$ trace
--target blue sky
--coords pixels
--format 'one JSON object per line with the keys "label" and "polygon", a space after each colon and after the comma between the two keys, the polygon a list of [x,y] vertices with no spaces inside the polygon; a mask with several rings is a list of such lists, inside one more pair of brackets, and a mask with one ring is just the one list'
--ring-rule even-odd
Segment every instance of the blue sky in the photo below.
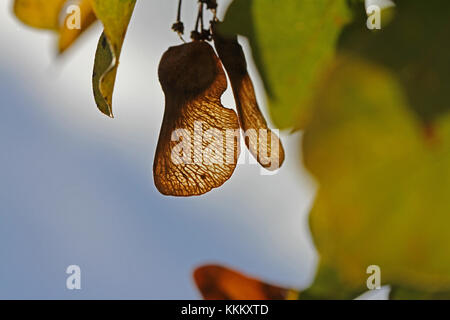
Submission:
{"label": "blue sky", "polygon": [[[39,298],[76,299],[80,298],[195,299],[200,297],[192,284],[191,273],[194,267],[206,263],[222,263],[277,284],[299,287],[306,287],[313,278],[317,259],[307,226],[307,214],[314,196],[314,183],[299,164],[299,135],[284,136],[288,160],[276,176],[264,176],[256,165],[240,165],[231,179],[221,188],[199,198],[180,199],[161,196],[153,185],[151,168],[164,106],[164,97],[157,78],[157,67],[162,54],[168,47],[181,43],[170,29],[176,10],[174,1],[139,1],[124,46],[114,99],[116,120],[107,119],[97,111],[91,94],[91,79],[93,57],[101,28],[97,24],[64,58],[55,58],[55,39],[51,33],[35,31],[22,25],[11,13],[12,1],[2,1],[0,9],[0,96],[2,115],[0,119],[0,284],[0,298]],[[78,264],[82,271],[82,291],[69,291],[65,287],[67,265]],[[256,71],[251,63],[260,101],[265,101]],[[185,21],[193,24],[193,10],[185,6]],[[229,91],[223,98],[224,105],[234,107],[232,96]]]}

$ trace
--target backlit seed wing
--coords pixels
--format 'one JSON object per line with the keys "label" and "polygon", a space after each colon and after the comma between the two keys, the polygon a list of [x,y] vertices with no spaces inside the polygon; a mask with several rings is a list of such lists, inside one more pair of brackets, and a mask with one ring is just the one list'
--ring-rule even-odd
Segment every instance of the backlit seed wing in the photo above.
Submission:
{"label": "backlit seed wing", "polygon": [[248,73],[246,59],[242,48],[238,42],[237,37],[229,38],[225,38],[220,36],[215,29],[213,34],[216,49],[229,76],[234,94],[237,109],[241,126],[245,134],[245,142],[250,152],[264,168],[271,170],[275,170],[279,168],[284,161],[285,156],[283,147],[279,138],[273,131],[269,129],[266,121],[259,108],[256,97],[252,81]]}
{"label": "backlit seed wing", "polygon": [[194,280],[198,288],[204,299],[209,300],[284,300],[297,298],[298,294],[295,290],[291,290],[268,284],[246,276],[240,273],[221,266],[211,265],[200,267],[194,271]]}
{"label": "backlit seed wing", "polygon": [[200,195],[220,186],[230,178],[235,169],[239,153],[239,122],[235,112],[222,106],[220,99],[227,86],[226,77],[219,60],[211,46],[203,42],[196,41],[169,49],[163,56],[159,69],[159,76],[166,98],[165,112],[154,162],[154,181],[157,188],[163,195],[184,196],[191,196]]}

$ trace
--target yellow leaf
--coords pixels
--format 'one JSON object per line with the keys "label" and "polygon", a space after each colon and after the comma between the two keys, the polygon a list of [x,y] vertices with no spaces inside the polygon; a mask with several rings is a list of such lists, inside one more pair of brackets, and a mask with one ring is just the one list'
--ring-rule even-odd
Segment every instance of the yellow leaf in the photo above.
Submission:
{"label": "yellow leaf", "polygon": [[14,12],[18,19],[27,25],[35,28],[56,30],[59,29],[59,16],[62,9],[66,1],[67,0],[15,0],[14,5]]}
{"label": "yellow leaf", "polygon": [[61,27],[60,31],[58,48],[59,46],[59,53],[62,53],[66,50],[78,39],[80,35],[90,27],[97,19],[91,4],[92,0],[81,0],[78,4],[80,11],[80,28],[69,28],[68,24],[73,17],[73,13],[67,13],[64,23]]}
{"label": "yellow leaf", "polygon": [[135,6],[136,0],[92,0],[93,8],[98,19],[101,20],[104,26],[104,31],[100,38],[97,49],[95,60],[93,76],[93,84],[94,96],[98,107],[101,112],[108,116],[113,117],[112,106],[112,99],[119,60],[122,47],[126,32]]}

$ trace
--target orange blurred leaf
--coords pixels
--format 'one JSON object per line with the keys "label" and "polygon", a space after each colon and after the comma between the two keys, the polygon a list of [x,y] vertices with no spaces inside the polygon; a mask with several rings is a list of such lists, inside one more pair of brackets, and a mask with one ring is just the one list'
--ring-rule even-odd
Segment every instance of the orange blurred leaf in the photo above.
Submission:
{"label": "orange blurred leaf", "polygon": [[222,266],[214,265],[206,265],[196,269],[193,276],[196,284],[204,299],[209,300],[289,300],[298,296],[298,291],[287,289],[272,285],[263,282]]}

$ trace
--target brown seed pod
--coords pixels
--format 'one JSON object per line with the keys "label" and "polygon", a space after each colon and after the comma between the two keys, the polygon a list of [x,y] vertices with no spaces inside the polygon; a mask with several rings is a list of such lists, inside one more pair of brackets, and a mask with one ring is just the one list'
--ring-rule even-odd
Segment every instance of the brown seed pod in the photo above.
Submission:
{"label": "brown seed pod", "polygon": [[223,107],[220,100],[227,87],[226,76],[219,59],[210,45],[200,41],[193,42],[170,48],[163,56],[159,68],[159,77],[165,96],[165,111],[154,162],[154,181],[157,188],[163,195],[184,196],[191,196],[204,194],[212,189],[220,186],[230,178],[235,169],[239,153],[239,122],[236,114],[233,110]]}
{"label": "brown seed pod", "polygon": [[253,84],[251,79],[248,73],[246,59],[243,50],[238,41],[236,36],[228,38],[220,35],[217,30],[217,25],[213,25],[213,37],[216,49],[230,79],[235,99],[240,122],[242,128],[245,134],[245,142],[250,152],[264,168],[271,170],[275,170],[279,168],[284,161],[285,156],[282,144],[278,136],[269,128],[265,119],[258,105]]}

